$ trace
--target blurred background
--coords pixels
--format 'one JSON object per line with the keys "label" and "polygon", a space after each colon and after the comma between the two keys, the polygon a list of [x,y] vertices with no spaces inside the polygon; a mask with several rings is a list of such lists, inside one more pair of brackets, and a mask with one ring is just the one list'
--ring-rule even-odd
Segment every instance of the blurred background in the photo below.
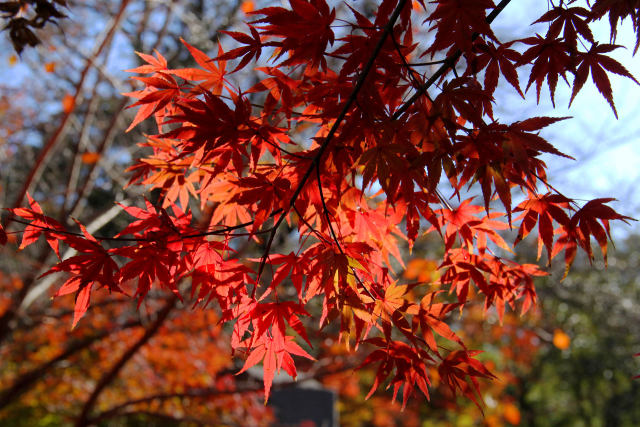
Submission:
{"label": "blurred background", "polygon": [[[3,248],[0,257],[0,424],[4,426],[71,426],[82,411],[93,424],[108,426],[247,425],[311,425],[312,420],[283,421],[277,407],[263,407],[261,379],[251,375],[234,376],[239,367],[226,346],[229,332],[217,326],[216,310],[192,309],[188,301],[183,306],[162,293],[152,293],[138,310],[135,301],[114,295],[100,295],[78,327],[70,332],[73,296],[50,300],[60,282],[56,275],[37,280],[54,257],[45,243],[16,253],[21,234],[10,234],[11,244]],[[248,13],[269,3],[259,0],[89,0],[52,3],[66,18],[54,16],[33,34],[40,42],[17,55],[6,30],[0,36],[0,207],[24,206],[27,189],[49,215],[71,226],[75,217],[101,235],[114,235],[124,223],[115,201],[128,205],[138,203],[145,189],[139,186],[125,187],[130,176],[123,172],[133,160],[144,155],[143,132],[154,132],[148,122],[125,134],[135,112],[122,94],[139,89],[124,71],[141,64],[134,52],[150,53],[157,48],[173,68],[195,66],[180,38],[214,57],[221,30],[244,30]],[[307,368],[296,387],[333,392],[340,426],[464,426],[469,425],[640,426],[640,383],[631,379],[640,372],[640,363],[632,356],[640,351],[640,279],[640,228],[634,223],[612,229],[616,244],[611,250],[607,270],[602,260],[578,259],[569,276],[562,282],[562,265],[537,282],[541,306],[523,317],[509,312],[501,325],[494,313],[483,314],[482,307],[472,307],[465,317],[453,317],[452,327],[484,353],[499,380],[482,384],[484,411],[467,400],[454,401],[434,371],[431,402],[413,399],[404,411],[382,392],[365,401],[375,371],[352,371],[361,361],[341,344],[319,335],[313,345],[327,361]],[[526,102],[507,86],[498,92],[494,111],[507,122],[543,115],[575,117],[544,130],[544,137],[577,161],[547,157],[551,183],[567,195],[579,199],[616,196],[618,213],[640,218],[640,194],[634,190],[639,176],[640,144],[640,88],[629,79],[612,80],[619,120],[597,90],[587,84],[569,109],[570,89],[560,81],[554,109],[544,88],[537,106],[531,87]],[[493,24],[499,39],[513,39],[546,32],[544,24],[529,25],[547,9],[547,1],[517,0]],[[424,239],[416,243],[413,260],[404,273],[405,279],[427,281],[437,276],[438,242]],[[640,63],[630,48],[616,50],[613,55],[638,78]],[[618,44],[633,46],[636,37],[629,21],[618,30]],[[520,258],[531,260],[536,256],[535,241],[524,241],[518,246]],[[245,89],[253,85],[256,77],[242,72],[233,78]],[[608,40],[609,22],[595,22],[592,29]],[[356,0],[357,9],[375,8],[375,1]],[[283,380],[274,387],[284,391],[293,385]],[[224,37],[220,40],[227,51],[233,43]],[[295,244],[294,238],[278,243],[285,246]],[[528,76],[519,77],[523,90]]]}

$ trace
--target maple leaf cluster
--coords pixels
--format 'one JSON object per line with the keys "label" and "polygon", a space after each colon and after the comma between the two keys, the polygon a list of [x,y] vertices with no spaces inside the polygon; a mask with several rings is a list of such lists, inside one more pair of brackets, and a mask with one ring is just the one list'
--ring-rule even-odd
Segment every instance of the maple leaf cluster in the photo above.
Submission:
{"label": "maple leaf cluster", "polygon": [[14,50],[20,55],[26,46],[33,47],[41,43],[36,31],[44,28],[47,23],[57,24],[57,20],[61,19],[66,17],[59,8],[68,6],[66,0],[16,0],[12,1],[4,1],[0,2],[0,9],[1,17],[7,20],[6,24],[2,29],[8,31]]}
{"label": "maple leaf cluster", "polygon": [[[222,321],[233,326],[231,349],[246,357],[241,373],[262,362],[266,400],[276,372],[283,370],[295,379],[299,357],[311,360],[309,332],[337,324],[341,341],[372,350],[362,364],[379,366],[370,394],[386,381],[404,403],[417,390],[429,397],[429,372],[436,370],[442,384],[478,402],[478,379],[494,377],[447,323],[447,315],[483,299],[484,311],[495,309],[501,318],[507,308],[525,312],[537,301],[532,277],[547,274],[536,265],[518,263],[507,258],[517,242],[537,232],[539,249],[546,249],[549,261],[563,252],[568,270],[579,246],[593,259],[592,236],[606,258],[610,220],[630,220],[606,205],[614,199],[595,199],[580,206],[547,183],[543,154],[568,157],[540,135],[540,130],[566,118],[534,117],[504,124],[492,113],[500,74],[524,98],[518,72],[530,71],[526,90],[535,82],[537,97],[546,78],[553,101],[558,79],[573,75],[572,101],[590,76],[616,114],[607,71],[636,80],[622,65],[607,55],[619,45],[597,43],[588,27],[592,21],[609,15],[613,38],[617,22],[630,15],[637,27],[637,10],[627,2],[598,1],[584,8],[560,2],[535,22],[549,22],[547,34],[501,42],[491,29],[491,23],[510,1],[441,0],[414,5],[406,0],[383,0],[371,17],[348,6],[334,9],[324,0],[290,0],[290,7],[269,7],[251,12],[247,32],[225,32],[234,48],[212,57],[183,41],[200,68],[171,69],[162,54],[138,54],[146,64],[131,70],[145,87],[129,94],[138,110],[129,129],[152,117],[158,128],[143,144],[151,153],[131,167],[131,183],[161,191],[160,202],[122,208],[135,219],[114,238],[93,237],[79,223],[80,233],[69,231],[47,216],[33,199],[29,207],[11,210],[26,225],[21,248],[31,244],[42,234],[56,253],[61,242],[75,249],[78,255],[59,261],[47,274],[64,271],[69,277],[56,294],[76,293],[74,326],[88,309],[92,292],[101,288],[143,299],[154,288],[162,288],[182,298],[186,282],[197,304],[218,306]],[[403,249],[426,234],[441,237],[444,249],[437,278],[429,282],[402,282]],[[288,229],[300,240],[297,249],[288,253],[275,253],[274,239]],[[252,67],[258,82],[243,90],[233,77]],[[260,256],[248,257],[242,247],[253,241]],[[413,38],[416,30],[430,32],[431,38]],[[518,230],[511,244],[507,240],[509,228]],[[319,312],[314,326],[308,319],[316,308]],[[440,58],[428,63],[415,62],[425,57]],[[0,242],[6,242],[6,232],[0,228]]]}

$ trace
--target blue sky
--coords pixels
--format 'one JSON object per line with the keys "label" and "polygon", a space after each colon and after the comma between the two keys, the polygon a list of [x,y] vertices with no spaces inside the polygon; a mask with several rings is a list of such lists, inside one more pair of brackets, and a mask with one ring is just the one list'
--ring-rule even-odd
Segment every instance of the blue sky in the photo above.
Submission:
{"label": "blue sky", "polygon": [[[572,104],[571,108],[567,108],[572,90],[561,79],[556,92],[556,109],[552,107],[545,81],[540,99],[540,105],[535,104],[535,87],[530,88],[525,102],[516,94],[507,94],[504,102],[497,101],[496,109],[503,118],[516,120],[530,115],[573,116],[570,120],[558,123],[544,130],[542,135],[561,150],[577,159],[573,161],[553,156],[545,157],[551,182],[568,196],[580,199],[589,199],[597,197],[614,197],[620,200],[613,205],[620,213],[640,217],[640,192],[635,191],[640,175],[640,89],[632,80],[609,74],[619,117],[617,121],[608,104],[589,79]],[[531,28],[532,16],[541,16],[547,9],[547,2],[538,0],[516,0],[511,2],[494,24],[495,33],[513,34],[517,32],[524,36],[533,30],[544,36],[548,26],[540,23]],[[617,49],[611,55],[625,66],[640,81],[640,52],[632,57],[635,36],[631,23],[628,19],[618,31],[617,44],[630,46],[630,49]],[[608,43],[610,30],[609,23],[606,18],[591,25],[595,38]],[[631,227],[615,225],[618,232],[628,231]],[[520,75],[523,90],[529,75]]]}

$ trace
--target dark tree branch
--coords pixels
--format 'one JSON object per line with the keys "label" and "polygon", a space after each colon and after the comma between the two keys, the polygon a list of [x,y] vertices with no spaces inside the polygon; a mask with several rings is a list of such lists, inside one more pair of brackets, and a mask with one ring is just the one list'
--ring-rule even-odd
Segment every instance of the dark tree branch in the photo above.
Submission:
{"label": "dark tree branch", "polygon": [[[419,97],[426,93],[427,90],[451,68],[453,68],[455,64],[462,55],[462,50],[458,50],[445,59],[443,63],[435,73],[422,85],[418,89],[394,114],[392,117],[395,121],[403,114],[416,102]],[[491,24],[510,2],[512,0],[502,0],[491,12],[486,18],[487,23]],[[474,34],[471,39],[474,40],[478,37],[478,34]]]}
{"label": "dark tree branch", "polygon": [[373,67],[376,59],[407,1],[408,0],[400,0],[392,14],[379,39],[354,88],[341,111],[307,169],[291,198],[288,205],[288,209],[281,215],[275,223],[266,245],[258,270],[256,281],[258,283],[265,266],[272,244],[279,227],[295,202],[315,169],[319,163],[324,153],[333,139],[339,127],[345,118],[352,105],[356,100],[357,96],[364,84],[369,73]]}
{"label": "dark tree branch", "polygon": [[106,330],[91,336],[83,338],[79,340],[70,342],[66,349],[56,357],[21,375],[17,379],[13,384],[0,392],[0,410],[14,401],[27,391],[58,363],[83,350],[89,347],[95,342],[103,339],[115,332],[140,326],[140,321],[134,321],[125,324],[120,327]]}

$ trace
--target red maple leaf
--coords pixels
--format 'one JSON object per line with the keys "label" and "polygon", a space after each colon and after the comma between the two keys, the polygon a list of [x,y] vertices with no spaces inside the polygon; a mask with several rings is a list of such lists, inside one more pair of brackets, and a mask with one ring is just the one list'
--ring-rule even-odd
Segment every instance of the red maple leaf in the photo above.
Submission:
{"label": "red maple leaf", "polygon": [[225,61],[241,57],[242,59],[233,71],[234,72],[244,67],[254,58],[259,60],[263,47],[274,46],[276,43],[271,43],[263,44],[262,39],[254,26],[248,25],[251,33],[251,37],[244,33],[233,31],[223,31],[223,33],[228,35],[238,42],[247,45],[233,49],[216,57],[215,60],[220,61]]}
{"label": "red maple leaf", "polygon": [[536,81],[536,90],[538,103],[543,82],[546,77],[552,102],[555,107],[554,97],[559,75],[569,84],[566,78],[566,72],[571,71],[575,69],[575,61],[569,54],[569,45],[565,40],[549,36],[544,38],[537,34],[536,37],[531,37],[519,40],[520,42],[533,46],[522,54],[517,66],[529,63],[533,63],[526,89],[527,91],[532,83]]}
{"label": "red maple leaf", "polygon": [[537,20],[533,23],[552,22],[546,35],[547,38],[557,38],[563,28],[563,37],[566,42],[575,49],[577,45],[578,38],[578,34],[588,41],[594,43],[593,35],[588,25],[588,20],[590,13],[587,9],[580,7],[574,7],[566,8],[561,6],[557,6],[545,13]]}
{"label": "red maple leaf", "polygon": [[128,132],[141,122],[153,114],[158,113],[180,95],[180,88],[175,79],[171,76],[166,68],[167,64],[166,60],[160,53],[156,51],[157,58],[143,54],[137,54],[142,58],[147,61],[149,65],[144,65],[127,71],[129,72],[149,74],[147,73],[153,73],[152,77],[132,77],[144,83],[146,87],[144,89],[127,93],[122,94],[139,100],[127,108],[132,108],[137,106],[141,106],[131,124],[126,131]]}
{"label": "red maple leaf", "polygon": [[325,69],[327,68],[326,60],[324,55],[327,44],[334,44],[335,36],[331,27],[336,15],[335,9],[330,9],[325,0],[289,0],[291,10],[280,7],[269,7],[251,12],[251,15],[264,15],[265,17],[252,22],[252,24],[260,24],[261,34],[265,36],[282,38],[282,42],[275,42],[278,49],[276,59],[288,53],[288,58],[280,66],[303,64],[310,64],[313,69],[319,66]]}
{"label": "red maple leaf", "polygon": [[419,325],[422,332],[422,336],[431,351],[439,355],[438,347],[433,332],[435,332],[439,335],[464,347],[463,343],[459,336],[454,333],[444,319],[447,314],[460,306],[460,303],[438,303],[434,302],[435,297],[441,292],[431,292],[427,294],[422,298],[418,314],[413,318],[414,330]]}
{"label": "red maple leaf", "polygon": [[28,246],[37,241],[40,235],[44,235],[47,242],[59,259],[60,258],[59,245],[60,234],[56,234],[56,231],[64,231],[64,227],[57,221],[52,218],[45,216],[39,204],[27,193],[27,196],[31,209],[21,208],[12,209],[11,212],[15,215],[32,222],[24,229],[22,241],[19,249],[23,249]]}
{"label": "red maple leaf", "polygon": [[548,194],[535,196],[531,193],[530,198],[520,203],[514,210],[516,212],[523,212],[521,216],[521,222],[514,245],[524,239],[538,224],[538,259],[540,256],[543,245],[546,247],[550,262],[551,258],[553,241],[555,230],[553,224],[554,219],[559,225],[567,225],[569,222],[569,217],[565,211],[570,207],[570,200],[563,196],[546,193]]}
{"label": "red maple leaf", "polygon": [[636,32],[636,43],[634,47],[634,56],[640,46],[640,31],[637,30],[640,28],[640,13],[638,10],[638,5],[632,1],[606,0],[596,0],[591,8],[591,19],[600,19],[607,16],[610,24],[610,38],[613,43],[616,39],[619,22],[624,21],[628,16],[631,19],[633,27]]}
{"label": "red maple leaf", "polygon": [[435,11],[426,20],[434,23],[430,30],[436,30],[435,40],[426,52],[431,53],[445,50],[451,47],[468,53],[472,50],[474,34],[497,40],[486,19],[486,9],[496,7],[492,0],[438,0]]}
{"label": "red maple leaf", "polygon": [[400,341],[387,341],[380,338],[373,338],[365,341],[380,348],[369,354],[360,366],[360,368],[376,362],[380,362],[374,382],[366,398],[368,399],[383,382],[395,371],[395,374],[391,380],[389,386],[393,386],[393,396],[391,400],[395,400],[401,386],[404,386],[402,397],[404,409],[409,398],[413,393],[416,386],[429,399],[428,387],[430,383],[427,372],[428,363],[433,363],[433,359],[426,351],[412,347]]}
{"label": "red maple leaf", "polygon": [[54,296],[59,296],[77,292],[72,327],[74,327],[87,310],[90,304],[90,293],[94,284],[106,287],[111,291],[122,292],[117,281],[118,266],[112,258],[112,251],[104,248],[86,229],[83,225],[76,221],[84,237],[66,234],[61,237],[64,242],[81,254],[73,256],[58,263],[45,273],[41,277],[57,272],[65,272],[70,274],[70,278],[60,287]]}
{"label": "red maple leaf", "polygon": [[598,90],[610,105],[617,119],[617,112],[614,104],[611,86],[609,79],[605,70],[627,77],[633,80],[636,84],[640,84],[629,72],[625,67],[615,60],[603,54],[623,46],[607,44],[600,45],[595,41],[588,52],[577,52],[577,68],[574,81],[572,94],[569,105],[572,103],[575,97],[582,88],[588,77],[590,71],[592,79]]}
{"label": "red maple leaf", "polygon": [[[458,350],[450,353],[441,363],[438,369],[442,382],[448,386],[455,394],[458,390],[464,395],[470,399],[481,409],[480,403],[478,399],[482,400],[477,379],[478,378],[496,378],[482,363],[473,357],[480,353],[480,351],[470,350]],[[466,380],[470,380],[470,383]]]}
{"label": "red maple leaf", "polygon": [[265,404],[269,397],[272,384],[275,373],[283,369],[294,379],[298,376],[293,359],[290,355],[295,355],[307,358],[311,360],[316,360],[299,346],[291,336],[285,336],[280,342],[266,335],[262,335],[257,340],[253,341],[247,358],[244,365],[237,375],[243,373],[263,360],[263,378],[265,397]]}
{"label": "red maple leaf", "polygon": [[[192,46],[182,39],[181,41],[187,48],[195,60],[203,69],[191,68],[187,68],[167,70],[168,73],[182,78],[186,80],[200,82],[194,90],[198,92],[203,90],[210,91],[214,94],[219,95],[227,82],[225,76],[226,61],[218,60],[214,60],[209,57],[203,52]],[[218,57],[223,55],[222,47],[219,45]]]}
{"label": "red maple leaf", "polygon": [[493,94],[498,84],[500,72],[504,77],[516,90],[524,99],[524,95],[520,88],[518,75],[515,65],[521,59],[521,53],[509,48],[515,41],[500,44],[496,47],[493,42],[479,43],[474,44],[474,54],[468,62],[465,74],[475,74],[484,69],[485,69],[484,84],[484,90],[490,94]]}

